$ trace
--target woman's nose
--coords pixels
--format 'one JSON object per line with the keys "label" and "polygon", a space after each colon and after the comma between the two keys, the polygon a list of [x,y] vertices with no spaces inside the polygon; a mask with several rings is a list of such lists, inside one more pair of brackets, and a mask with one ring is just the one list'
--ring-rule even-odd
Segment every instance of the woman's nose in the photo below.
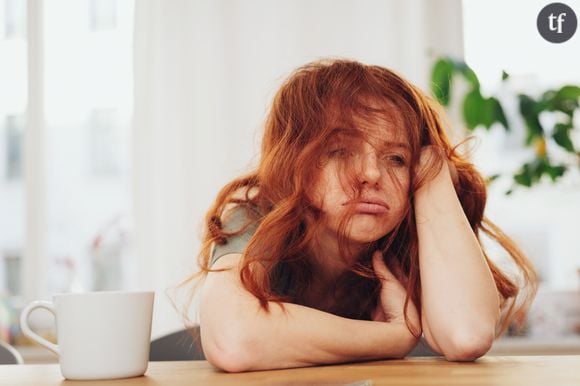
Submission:
{"label": "woman's nose", "polygon": [[377,155],[372,151],[363,155],[360,161],[360,169],[361,169],[359,174],[361,183],[364,184],[374,185],[378,183],[381,177],[381,173],[379,167]]}

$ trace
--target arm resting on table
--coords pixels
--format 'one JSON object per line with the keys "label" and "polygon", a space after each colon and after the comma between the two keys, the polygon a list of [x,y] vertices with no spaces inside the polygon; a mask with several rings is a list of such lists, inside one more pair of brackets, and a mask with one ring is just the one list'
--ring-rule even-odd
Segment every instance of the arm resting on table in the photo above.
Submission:
{"label": "arm resting on table", "polygon": [[419,243],[420,272],[422,287],[422,322],[425,339],[430,346],[450,360],[474,360],[483,355],[491,348],[495,335],[495,327],[498,322],[500,313],[499,297],[494,280],[477,239],[470,225],[455,191],[448,167],[443,167],[437,176],[417,191],[415,197],[416,219]]}
{"label": "arm resting on table", "polygon": [[417,340],[411,335],[405,325],[380,322],[348,319],[308,307],[284,302],[286,313],[274,302],[269,303],[269,312],[264,311],[260,306],[257,298],[244,288],[239,278],[239,268],[240,254],[231,254],[222,257],[214,264],[213,269],[230,268],[226,271],[209,273],[202,289],[200,308],[200,320],[203,349],[208,361],[217,367],[229,372],[298,367],[387,358],[402,358],[412,350]]}

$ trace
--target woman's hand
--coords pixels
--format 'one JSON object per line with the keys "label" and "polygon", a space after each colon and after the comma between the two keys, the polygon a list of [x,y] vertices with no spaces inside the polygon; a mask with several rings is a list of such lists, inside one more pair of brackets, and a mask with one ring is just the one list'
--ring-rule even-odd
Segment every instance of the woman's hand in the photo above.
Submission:
{"label": "woman's hand", "polygon": [[421,151],[420,158],[419,162],[416,167],[416,175],[420,176],[426,172],[427,167],[434,163],[437,164],[436,159],[443,159],[446,161],[443,166],[444,170],[439,173],[448,173],[452,181],[454,186],[457,187],[459,182],[459,178],[458,174],[457,169],[453,161],[452,161],[445,155],[445,151],[441,148],[434,145],[429,145],[423,147]]}
{"label": "woman's hand", "polygon": [[[381,280],[381,287],[380,298],[376,308],[372,315],[372,320],[406,325],[404,313],[404,306],[407,293],[404,287],[396,277],[389,269],[384,262],[383,255],[380,251],[376,251],[373,255],[372,262],[374,270]],[[420,317],[415,305],[410,298],[407,309],[407,314],[410,322],[414,329],[420,331]],[[397,271],[396,274],[400,276],[400,268],[396,266]]]}

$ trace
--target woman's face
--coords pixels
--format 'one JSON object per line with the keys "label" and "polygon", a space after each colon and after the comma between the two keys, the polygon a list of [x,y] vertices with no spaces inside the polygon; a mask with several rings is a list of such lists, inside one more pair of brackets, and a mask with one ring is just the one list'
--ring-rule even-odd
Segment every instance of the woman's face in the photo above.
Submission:
{"label": "woman's face", "polygon": [[332,136],[324,154],[321,169],[311,191],[313,202],[323,213],[323,230],[325,239],[336,239],[341,220],[350,212],[352,216],[346,228],[347,239],[352,246],[366,244],[377,240],[391,232],[402,219],[408,204],[410,150],[402,120],[384,117],[369,123],[358,123],[355,129],[364,132],[364,138],[340,134]]}

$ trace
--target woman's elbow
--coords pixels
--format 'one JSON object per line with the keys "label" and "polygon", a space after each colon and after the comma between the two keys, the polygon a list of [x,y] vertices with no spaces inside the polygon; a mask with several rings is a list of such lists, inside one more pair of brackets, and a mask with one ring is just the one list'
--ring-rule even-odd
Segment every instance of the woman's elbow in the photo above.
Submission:
{"label": "woman's elbow", "polygon": [[239,337],[231,338],[223,335],[214,339],[209,338],[202,342],[204,353],[208,362],[214,366],[226,372],[235,373],[248,371],[252,370],[251,353],[245,348],[246,346]]}
{"label": "woman's elbow", "polygon": [[217,368],[230,373],[235,373],[249,371],[250,367],[240,353],[233,350],[214,350],[208,349],[206,352],[206,358],[208,362]]}
{"label": "woman's elbow", "polygon": [[472,332],[468,333],[456,333],[447,350],[443,350],[446,359],[450,361],[473,361],[486,354],[492,347],[494,339],[494,333],[475,333]]}

